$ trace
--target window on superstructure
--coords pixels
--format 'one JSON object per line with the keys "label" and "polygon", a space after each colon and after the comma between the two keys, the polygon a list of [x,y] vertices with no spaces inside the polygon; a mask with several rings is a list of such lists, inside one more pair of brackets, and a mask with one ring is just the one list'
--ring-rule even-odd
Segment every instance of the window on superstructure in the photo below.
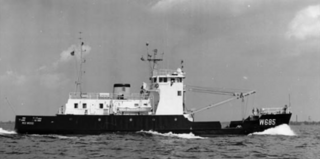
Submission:
{"label": "window on superstructure", "polygon": [[157,78],[156,78],[153,79],[155,84],[157,82]]}
{"label": "window on superstructure", "polygon": [[180,83],[182,82],[182,78],[177,78],[177,82]]}
{"label": "window on superstructure", "polygon": [[87,108],[87,104],[85,103],[83,103],[83,107],[84,109]]}
{"label": "window on superstructure", "polygon": [[103,103],[100,103],[99,105],[100,109],[103,109]]}
{"label": "window on superstructure", "polygon": [[169,78],[164,78],[164,83],[167,83],[168,79]]}
{"label": "window on superstructure", "polygon": [[74,103],[74,107],[75,109],[78,108],[78,103]]}
{"label": "window on superstructure", "polygon": [[160,83],[162,83],[164,79],[163,77],[160,77],[159,80]]}
{"label": "window on superstructure", "polygon": [[177,94],[179,96],[181,96],[182,92],[180,91],[178,91]]}

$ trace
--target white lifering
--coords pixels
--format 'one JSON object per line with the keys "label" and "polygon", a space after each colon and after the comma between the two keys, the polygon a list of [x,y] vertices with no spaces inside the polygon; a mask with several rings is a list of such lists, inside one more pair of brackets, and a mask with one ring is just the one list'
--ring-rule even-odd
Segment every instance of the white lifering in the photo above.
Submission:
{"label": "white lifering", "polygon": [[155,88],[158,88],[159,86],[159,84],[157,82],[155,85]]}

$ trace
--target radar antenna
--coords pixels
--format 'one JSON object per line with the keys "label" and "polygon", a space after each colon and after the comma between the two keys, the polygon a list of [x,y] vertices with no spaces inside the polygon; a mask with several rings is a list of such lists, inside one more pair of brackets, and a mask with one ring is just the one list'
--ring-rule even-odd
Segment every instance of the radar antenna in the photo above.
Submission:
{"label": "radar antenna", "polygon": [[[148,49],[149,43],[146,43],[147,53],[147,59],[145,60],[143,56],[141,58],[142,61],[148,61],[149,63],[151,75],[151,77],[154,75],[154,71],[158,68],[157,67],[158,62],[163,61],[163,58],[157,58],[158,50],[156,49],[153,50],[153,55],[150,55],[148,51]],[[153,83],[153,81],[150,77],[150,81],[152,85]],[[164,54],[165,53],[162,53],[162,57]]]}

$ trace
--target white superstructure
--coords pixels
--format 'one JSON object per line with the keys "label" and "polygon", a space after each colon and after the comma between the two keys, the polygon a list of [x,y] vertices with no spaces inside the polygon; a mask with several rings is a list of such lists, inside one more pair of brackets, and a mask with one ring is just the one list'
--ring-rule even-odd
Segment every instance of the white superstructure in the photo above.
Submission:
{"label": "white superstructure", "polygon": [[152,108],[149,99],[142,95],[136,94],[131,94],[128,98],[123,98],[122,95],[115,94],[109,93],[82,93],[81,97],[79,93],[70,93],[68,101],[65,106],[63,106],[59,112],[59,114],[72,114],[98,115],[121,114],[145,114],[150,112]]}
{"label": "white superstructure", "polygon": [[[76,82],[76,92],[69,94],[69,98],[67,103],[59,109],[58,114],[88,115],[165,115],[180,115],[184,114],[184,88],[183,81],[185,77],[183,70],[179,68],[176,70],[162,70],[157,69],[157,62],[164,60],[161,58],[157,58],[157,49],[154,49],[153,55],[150,55],[147,50],[147,59],[141,58],[142,61],[149,62],[151,70],[150,81],[149,88],[146,83],[143,83],[140,93],[130,94],[130,84],[114,84],[113,93],[83,93],[81,88],[82,74],[82,65],[85,61],[82,56],[84,42],[81,42],[79,53],[75,53],[76,50],[72,51],[70,55],[74,56],[75,54],[80,55],[80,68],[78,80]],[[146,43],[147,49],[148,50],[148,43]]]}
{"label": "white superstructure", "polygon": [[115,84],[113,93],[84,93],[76,92],[70,93],[68,101],[65,105],[61,107],[58,114],[90,115],[108,115],[112,114],[117,115],[180,115],[184,114],[184,108],[183,104],[184,94],[184,89],[183,81],[185,77],[183,71],[179,68],[176,70],[154,70],[151,79],[150,89],[143,85],[140,93],[130,94],[130,84]]}
{"label": "white superstructure", "polygon": [[183,81],[185,77],[183,71],[179,68],[176,70],[154,70],[154,72],[152,78],[155,87],[159,93],[159,102],[156,111],[156,115],[182,115],[184,112],[183,100],[184,98],[184,86]]}

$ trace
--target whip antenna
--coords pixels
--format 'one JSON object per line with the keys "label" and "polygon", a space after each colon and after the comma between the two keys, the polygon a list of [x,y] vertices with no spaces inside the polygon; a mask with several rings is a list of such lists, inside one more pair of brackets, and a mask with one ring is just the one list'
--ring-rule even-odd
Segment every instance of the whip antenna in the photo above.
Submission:
{"label": "whip antenna", "polygon": [[13,112],[16,116],[16,113],[12,107],[8,99],[7,98],[6,96],[5,98],[10,108]]}

